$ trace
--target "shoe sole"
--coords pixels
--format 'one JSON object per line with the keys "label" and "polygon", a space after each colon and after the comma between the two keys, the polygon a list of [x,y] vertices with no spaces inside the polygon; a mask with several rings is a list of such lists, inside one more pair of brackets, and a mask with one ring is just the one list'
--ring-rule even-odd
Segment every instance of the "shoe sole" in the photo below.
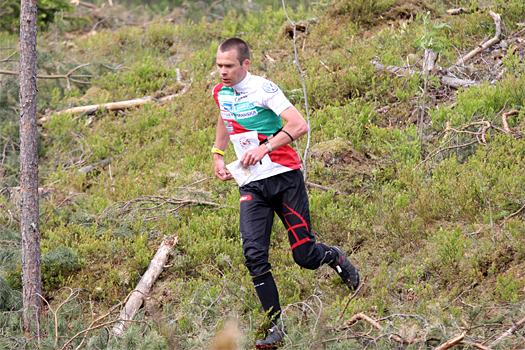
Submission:
{"label": "shoe sole", "polygon": [[278,348],[270,345],[264,344],[256,344],[256,349],[259,350],[269,350],[267,349],[274,350]]}

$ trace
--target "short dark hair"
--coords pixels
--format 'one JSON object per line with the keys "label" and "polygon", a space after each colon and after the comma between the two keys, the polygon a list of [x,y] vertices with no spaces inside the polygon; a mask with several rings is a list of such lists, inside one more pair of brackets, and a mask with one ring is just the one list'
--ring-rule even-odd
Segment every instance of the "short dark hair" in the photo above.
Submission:
{"label": "short dark hair", "polygon": [[219,50],[222,52],[226,52],[232,50],[236,50],[236,56],[240,63],[242,65],[245,60],[250,58],[250,50],[246,42],[239,38],[230,38],[222,42],[219,46]]}

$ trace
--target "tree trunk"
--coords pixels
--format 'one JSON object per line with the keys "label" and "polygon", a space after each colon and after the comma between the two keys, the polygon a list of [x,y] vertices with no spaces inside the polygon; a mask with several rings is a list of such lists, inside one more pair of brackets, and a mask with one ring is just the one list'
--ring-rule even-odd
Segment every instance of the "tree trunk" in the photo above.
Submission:
{"label": "tree trunk", "polygon": [[37,119],[36,113],[37,107],[36,63],[37,15],[37,0],[21,0],[20,31],[20,191],[21,219],[20,223],[22,246],[22,284],[23,288],[24,330],[26,334],[33,333],[38,330],[42,308],[41,296],[42,292],[41,276],[39,214],[38,181]]}

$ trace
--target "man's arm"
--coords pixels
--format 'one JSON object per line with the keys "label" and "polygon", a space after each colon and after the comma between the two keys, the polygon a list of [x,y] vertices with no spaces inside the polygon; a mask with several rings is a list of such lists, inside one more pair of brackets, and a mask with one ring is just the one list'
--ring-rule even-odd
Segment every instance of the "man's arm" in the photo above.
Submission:
{"label": "man's arm", "polygon": [[[284,132],[280,132],[275,136],[269,140],[270,145],[273,150],[275,150],[288,144],[293,141],[289,137],[291,136],[294,140],[307,133],[309,129],[307,124],[303,117],[294,106],[290,106],[279,115],[288,123],[284,126],[283,130],[290,134],[289,136]],[[258,162],[269,152],[267,146],[263,144],[256,148],[248,151],[241,157],[240,161],[245,166],[255,165]]]}
{"label": "man's arm", "polygon": [[[229,134],[223,121],[222,116],[219,115],[216,133],[215,147],[223,151],[227,148],[227,146],[229,139]],[[217,153],[212,154],[214,158],[215,172],[215,176],[221,180],[225,181],[233,179],[233,177],[230,172],[226,169],[224,160],[222,155]]]}

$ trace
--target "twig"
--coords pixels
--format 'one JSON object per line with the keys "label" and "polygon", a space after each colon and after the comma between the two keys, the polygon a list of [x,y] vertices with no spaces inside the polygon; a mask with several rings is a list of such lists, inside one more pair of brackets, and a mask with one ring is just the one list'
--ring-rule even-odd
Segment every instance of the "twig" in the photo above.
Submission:
{"label": "twig", "polygon": [[300,62],[298,57],[297,46],[296,24],[292,21],[288,15],[286,8],[285,2],[286,1],[282,0],[283,9],[287,18],[289,22],[293,28],[293,38],[294,48],[295,62],[301,79],[303,91],[305,108],[307,119],[308,130],[307,135],[307,144],[304,151],[303,162],[303,172],[305,183],[307,179],[307,168],[308,152],[310,147],[311,137],[310,118],[307,93],[305,81],[303,72],[301,68]]}
{"label": "twig", "polygon": [[493,19],[496,26],[496,32],[494,37],[475,49],[470,52],[466,55],[459,59],[456,63],[456,65],[460,65],[465,64],[465,62],[478,54],[482,52],[486,49],[500,41],[499,37],[501,33],[501,19],[500,15],[493,12],[494,11],[489,11],[489,13]]}
{"label": "twig", "polygon": [[0,62],[5,62],[9,61],[9,59],[13,56],[18,53],[18,49],[17,51],[15,51],[10,55],[4,59],[0,60]]}
{"label": "twig", "polygon": [[[37,75],[38,80],[39,79],[71,79],[73,82],[73,78],[95,78],[99,76],[91,75],[41,75]],[[3,70],[0,70],[0,74],[9,75],[20,75],[20,73],[19,72]],[[79,81],[74,81],[77,82],[81,82]],[[89,83],[87,82],[82,82],[85,83]]]}
{"label": "twig", "polygon": [[71,342],[79,336],[85,334],[83,339],[79,346],[83,344],[86,338],[88,333],[92,330],[100,328],[113,323],[121,321],[119,318],[113,321],[99,325],[94,327],[95,324],[100,321],[111,315],[116,308],[122,306],[127,301],[131,294],[130,292],[125,299],[112,307],[110,309],[107,313],[103,315],[92,321],[88,328],[84,330],[79,332],[71,338],[62,346],[60,350],[65,350]]}
{"label": "twig", "polygon": [[[362,312],[351,317],[346,323],[350,325],[355,323],[360,320],[366,321],[375,328],[382,332],[383,328],[379,323],[368,316]],[[393,340],[400,343],[405,344],[412,344],[420,342],[425,342],[429,339],[421,338],[416,338],[408,340],[402,339],[399,335],[395,334],[389,334],[388,337]]]}
{"label": "twig", "polygon": [[476,143],[479,142],[476,140],[471,142],[459,145],[454,146],[450,146],[442,149],[438,149],[435,153],[430,155],[425,159],[416,165],[416,168],[420,166],[422,164],[436,156],[438,154],[447,150],[465,147]]}
{"label": "twig", "polygon": [[366,279],[366,275],[363,280],[354,293],[348,300],[338,320],[339,321],[341,320],[349,305],[350,301],[354,299],[357,295],[360,290],[365,283]]}
{"label": "twig", "polygon": [[493,349],[482,344],[472,342],[463,340],[463,341],[460,342],[460,344],[464,344],[469,346],[471,347],[475,347],[481,350],[491,350]]}
{"label": "twig", "polygon": [[0,243],[11,244],[19,245],[21,244],[20,242],[5,240],[0,240]]}
{"label": "twig", "polygon": [[394,317],[409,318],[414,318],[427,325],[429,324],[428,320],[423,317],[419,315],[413,315],[397,314],[393,314],[388,316],[387,316],[377,320],[375,321],[379,322],[383,320],[386,320]]}
{"label": "twig", "polygon": [[6,154],[6,149],[8,145],[10,140],[9,141],[5,143],[2,155],[2,160],[1,164],[3,165],[5,160]]}
{"label": "twig", "polygon": [[326,192],[330,191],[334,191],[336,195],[341,193],[339,190],[335,190],[329,187],[325,186],[324,186],[310,182],[306,182],[306,185],[310,187],[318,189]]}
{"label": "twig", "polygon": [[95,23],[91,30],[90,30],[88,34],[92,33],[96,28],[97,26],[103,22],[106,22],[107,25],[107,22],[105,21],[113,16],[109,16]]}
{"label": "twig", "polygon": [[510,328],[502,334],[502,335],[492,342],[492,345],[494,345],[498,343],[506,337],[514,333],[521,325],[525,323],[525,318],[523,318],[520,320]]}
{"label": "twig", "polygon": [[454,346],[459,344],[464,338],[466,334],[466,332],[464,332],[459,335],[451,339],[435,348],[433,349],[436,350],[443,350],[448,349]]}
{"label": "twig", "polygon": [[518,115],[519,113],[519,111],[513,110],[506,113],[503,113],[502,118],[503,130],[504,128],[505,133],[509,133],[510,131],[510,127],[509,129],[507,118],[512,115]]}
{"label": "twig", "polygon": [[522,212],[525,208],[525,205],[520,208],[520,209],[506,217],[501,225],[503,225],[505,223],[511,218],[517,215]]}
{"label": "twig", "polygon": [[223,1],[224,0],[215,0],[208,8],[206,12],[203,17],[204,18],[206,18],[210,12],[213,7]]}
{"label": "twig", "polygon": [[207,180],[214,179],[214,177],[206,177],[206,178],[196,181],[185,186],[179,187],[176,188],[180,189],[184,189],[191,186]]}

